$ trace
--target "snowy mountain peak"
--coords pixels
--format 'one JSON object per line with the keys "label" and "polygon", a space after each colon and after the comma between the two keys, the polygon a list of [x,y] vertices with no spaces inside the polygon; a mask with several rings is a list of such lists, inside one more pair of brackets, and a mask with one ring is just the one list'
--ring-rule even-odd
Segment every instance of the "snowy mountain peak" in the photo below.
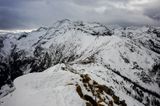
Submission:
{"label": "snowy mountain peak", "polygon": [[4,106],[8,106],[12,104],[12,106],[26,106],[30,105],[39,106],[45,105],[49,106],[53,105],[60,106],[66,106],[77,105],[81,106],[85,105],[106,106],[127,106],[160,106],[160,46],[159,27],[131,27],[123,28],[117,27],[113,28],[97,23],[90,23],[78,21],[74,22],[67,20],[57,21],[53,26],[48,28],[44,27],[41,27],[37,30],[29,33],[9,34],[0,36],[0,81],[1,90],[0,91],[2,99],[0,99],[0,105]]}

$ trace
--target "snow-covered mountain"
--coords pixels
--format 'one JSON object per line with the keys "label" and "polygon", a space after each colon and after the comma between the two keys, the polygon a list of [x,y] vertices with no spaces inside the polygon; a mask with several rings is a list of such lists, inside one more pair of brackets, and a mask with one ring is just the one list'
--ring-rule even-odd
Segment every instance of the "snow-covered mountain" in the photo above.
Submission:
{"label": "snow-covered mountain", "polygon": [[1,86],[0,95],[1,93],[0,105],[5,106],[86,106],[156,106],[160,106],[160,28],[147,26],[143,27],[129,27],[125,28],[119,27],[110,27],[97,23],[74,22],[67,20],[57,21],[51,28],[42,27],[37,30],[28,33],[4,34],[0,36],[0,88]]}

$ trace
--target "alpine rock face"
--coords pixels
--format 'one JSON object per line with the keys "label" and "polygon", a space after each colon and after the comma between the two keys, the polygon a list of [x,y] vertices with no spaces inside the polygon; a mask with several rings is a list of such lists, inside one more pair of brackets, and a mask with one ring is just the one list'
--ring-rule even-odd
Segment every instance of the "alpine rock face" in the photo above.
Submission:
{"label": "alpine rock face", "polygon": [[119,27],[111,27],[96,23],[74,22],[67,20],[62,20],[57,22],[50,28],[42,27],[37,30],[27,33],[14,33],[1,34],[0,39],[0,88],[0,105],[3,106],[86,106],[160,106],[160,27],[151,27],[147,26],[141,27],[129,27],[125,28]]}

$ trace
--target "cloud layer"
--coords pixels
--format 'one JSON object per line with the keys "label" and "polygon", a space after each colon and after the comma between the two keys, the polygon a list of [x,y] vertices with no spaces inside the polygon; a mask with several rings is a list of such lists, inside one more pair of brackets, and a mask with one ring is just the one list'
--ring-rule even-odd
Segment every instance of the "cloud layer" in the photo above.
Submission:
{"label": "cloud layer", "polygon": [[125,26],[136,25],[151,25],[160,26],[160,0],[0,0],[0,29],[22,29],[35,28],[40,26],[44,26],[53,24],[56,20],[60,20],[66,18],[73,20],[94,21],[103,22],[101,23],[110,24],[117,24]]}

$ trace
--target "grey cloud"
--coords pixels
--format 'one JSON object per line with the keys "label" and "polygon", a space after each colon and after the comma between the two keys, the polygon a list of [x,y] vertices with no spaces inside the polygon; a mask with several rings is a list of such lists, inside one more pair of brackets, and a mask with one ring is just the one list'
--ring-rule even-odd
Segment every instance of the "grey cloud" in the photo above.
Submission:
{"label": "grey cloud", "polygon": [[21,16],[16,10],[6,9],[2,9],[1,7],[0,12],[0,29],[11,29],[22,28],[20,27],[25,28],[25,25],[23,25],[23,21],[25,20],[25,16],[24,18],[22,14]]}
{"label": "grey cloud", "polygon": [[154,3],[151,3],[144,6],[144,15],[145,15],[153,19],[154,20],[160,21],[160,1],[158,0]]}
{"label": "grey cloud", "polygon": [[[159,0],[154,0],[151,2],[147,2],[140,4],[133,3],[139,1],[137,0],[0,0],[0,29],[10,29],[15,28],[13,29],[20,28],[22,29],[27,28],[33,28],[43,26],[50,25],[56,21],[56,20],[60,20],[66,18],[73,20],[93,21],[97,21],[108,24],[117,24],[125,26],[130,25],[145,25],[147,24],[156,25],[160,26],[159,20],[160,18],[160,12],[159,14],[160,9]],[[130,3],[132,2],[133,4]]]}

